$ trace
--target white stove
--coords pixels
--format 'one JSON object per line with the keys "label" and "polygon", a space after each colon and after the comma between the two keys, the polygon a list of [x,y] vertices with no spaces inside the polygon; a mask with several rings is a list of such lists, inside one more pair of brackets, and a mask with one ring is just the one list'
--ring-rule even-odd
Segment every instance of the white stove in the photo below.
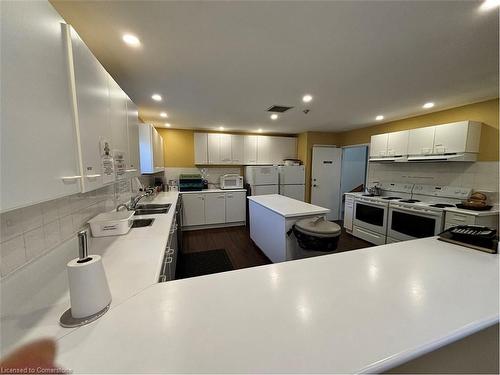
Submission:
{"label": "white stove", "polygon": [[377,196],[359,194],[355,196],[354,206],[353,235],[378,245],[382,244],[427,237],[437,235],[443,230],[445,209],[468,198],[472,190],[458,187],[411,184],[385,183],[378,183],[381,194]]}

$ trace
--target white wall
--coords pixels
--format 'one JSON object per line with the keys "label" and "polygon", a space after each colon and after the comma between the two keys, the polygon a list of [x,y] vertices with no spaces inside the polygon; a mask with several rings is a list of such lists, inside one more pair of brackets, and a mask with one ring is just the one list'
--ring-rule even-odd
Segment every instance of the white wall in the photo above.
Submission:
{"label": "white wall", "polygon": [[369,168],[367,181],[369,186],[378,181],[383,181],[424,184],[441,186],[446,185],[451,186],[471,188],[476,191],[490,191],[497,192],[495,201],[498,202],[499,179],[499,162],[495,161],[489,162],[477,162],[473,163],[457,162],[417,163],[369,163]]}

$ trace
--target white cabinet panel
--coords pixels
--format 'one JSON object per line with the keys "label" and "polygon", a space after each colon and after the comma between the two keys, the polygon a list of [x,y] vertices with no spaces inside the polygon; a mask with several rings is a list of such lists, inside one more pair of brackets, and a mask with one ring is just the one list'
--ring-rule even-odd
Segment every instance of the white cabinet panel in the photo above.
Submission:
{"label": "white cabinet panel", "polygon": [[250,135],[245,135],[244,138],[244,164],[256,164],[257,162],[257,148],[258,136]]}
{"label": "white cabinet panel", "polygon": [[231,192],[226,194],[226,201],[225,205],[226,213],[226,222],[230,223],[235,222],[246,221],[246,192]]}
{"label": "white cabinet panel", "polygon": [[207,133],[194,133],[194,153],[195,164],[208,164],[208,140]]}
{"label": "white cabinet panel", "polygon": [[353,227],[353,221],[354,203],[354,199],[351,195],[346,195],[345,201],[344,216],[344,226],[347,230],[352,231]]}
{"label": "white cabinet panel", "polygon": [[221,164],[231,164],[232,162],[231,140],[231,135],[229,134],[219,134],[220,160]]}
{"label": "white cabinet panel", "polygon": [[128,148],[127,125],[127,110],[126,105],[127,97],[120,87],[109,74],[107,74],[108,78],[109,96],[109,119],[111,130],[111,137],[112,149],[115,151],[119,151],[125,153],[125,159],[128,163]]}
{"label": "white cabinet panel", "polygon": [[295,159],[297,157],[296,146],[296,138],[290,137],[267,137],[269,141],[270,157],[271,162],[275,164],[283,164],[283,160],[289,158]]}
{"label": "white cabinet panel", "polygon": [[387,150],[388,134],[377,134],[379,135],[375,135],[371,136],[370,147],[370,152],[369,156],[372,157],[383,157],[387,156]]}
{"label": "white cabinet panel", "polygon": [[0,116],[1,130],[1,210],[3,211],[80,192],[80,178],[64,181],[60,177],[79,175],[76,138],[70,94],[66,51],[63,47],[65,42],[64,31],[58,28],[64,21],[48,2],[1,2],[0,23],[2,28],[0,45],[2,49],[0,79],[2,96]]}
{"label": "white cabinet panel", "polygon": [[164,167],[164,146],[163,139],[156,129],[153,126],[152,130],[153,134],[153,160],[154,168],[156,172],[161,171]]}
{"label": "white cabinet panel", "polygon": [[211,164],[221,164],[220,145],[220,138],[219,134],[215,134],[209,133],[208,136],[208,163]]}
{"label": "white cabinet panel", "polygon": [[245,155],[244,150],[244,143],[245,143],[243,135],[231,135],[231,154],[232,164],[236,164],[240,165],[244,164],[244,159]]}
{"label": "white cabinet panel", "polygon": [[466,147],[468,128],[468,122],[464,121],[464,122],[453,123],[436,126],[435,125],[434,147],[434,154],[455,153],[466,152]]}
{"label": "white cabinet panel", "polygon": [[407,155],[408,147],[409,130],[401,131],[396,132],[388,133],[387,146],[387,156],[402,156]]}
{"label": "white cabinet panel", "polygon": [[271,141],[271,137],[267,136],[258,136],[257,141],[257,163],[260,164],[272,164],[272,156]]}
{"label": "white cabinet panel", "polygon": [[139,124],[138,117],[138,110],[136,105],[127,97],[126,103],[127,111],[127,124],[128,146],[128,159],[127,172],[129,177],[137,176],[140,174],[139,170],[140,166],[139,157],[139,137],[138,128]]}
{"label": "white cabinet panel", "polygon": [[435,126],[409,130],[408,153],[410,155],[419,155],[432,154],[433,152],[435,128]]}
{"label": "white cabinet panel", "polygon": [[205,225],[205,204],[204,200],[205,194],[182,194],[183,212],[183,225],[187,226],[200,225]]}
{"label": "white cabinet panel", "polygon": [[141,173],[146,174],[161,172],[164,168],[164,160],[163,139],[152,124],[138,124],[139,132],[140,158]]}
{"label": "white cabinet panel", "polygon": [[225,216],[225,193],[209,193],[205,195],[205,224],[215,224],[224,223],[226,219]]}
{"label": "white cabinet panel", "polygon": [[81,149],[83,172],[83,191],[93,190],[103,186],[103,169],[101,161],[100,145],[101,141],[107,141],[111,147],[112,132],[109,122],[109,103],[108,74],[75,31],[71,27],[71,36],[73,59],[78,120],[79,138]]}

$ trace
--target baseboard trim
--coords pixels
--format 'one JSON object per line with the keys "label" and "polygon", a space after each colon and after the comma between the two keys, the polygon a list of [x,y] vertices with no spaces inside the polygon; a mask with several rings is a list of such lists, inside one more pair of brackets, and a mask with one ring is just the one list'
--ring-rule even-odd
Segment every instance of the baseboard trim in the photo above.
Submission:
{"label": "baseboard trim", "polygon": [[222,228],[226,227],[245,226],[246,222],[242,221],[244,222],[225,223],[215,224],[206,225],[190,226],[183,226],[182,229],[184,231],[200,230],[207,229]]}

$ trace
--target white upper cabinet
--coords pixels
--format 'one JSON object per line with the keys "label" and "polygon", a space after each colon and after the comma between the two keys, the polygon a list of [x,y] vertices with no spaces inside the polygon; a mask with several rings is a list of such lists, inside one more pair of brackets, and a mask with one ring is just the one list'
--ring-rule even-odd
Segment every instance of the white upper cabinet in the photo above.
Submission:
{"label": "white upper cabinet", "polygon": [[433,153],[435,126],[430,126],[432,127],[427,127],[409,130],[408,153],[410,155],[427,155]]}
{"label": "white upper cabinet", "polygon": [[63,47],[65,43],[65,32],[61,28],[64,21],[48,2],[2,2],[0,16],[0,21],[2,30],[0,43],[2,50],[0,66],[1,102],[0,121],[1,125],[0,156],[2,161],[1,172],[1,210],[4,211],[80,192],[80,177],[76,138],[68,76],[67,53]]}
{"label": "white upper cabinet", "polygon": [[244,164],[256,164],[257,162],[257,148],[258,136],[252,135],[245,135],[244,138]]}
{"label": "white upper cabinet", "polygon": [[127,122],[127,97],[120,87],[108,73],[109,99],[109,121],[111,128],[111,139],[113,151],[117,151],[125,153],[125,158],[128,162],[128,145]]}
{"label": "white upper cabinet", "polygon": [[463,121],[435,126],[434,146],[433,150],[434,154],[469,153],[478,153],[481,129],[481,124],[477,122],[467,121]]}
{"label": "white upper cabinet", "polygon": [[220,141],[220,134],[212,133],[210,133],[206,136],[208,136],[208,163],[211,164],[221,164]]}
{"label": "white upper cabinet", "polygon": [[78,130],[83,170],[83,192],[93,190],[101,187],[105,184],[114,181],[114,170],[110,170],[105,162],[106,153],[108,149],[113,150],[112,133],[109,118],[109,105],[108,74],[76,32],[71,28],[71,37],[76,97],[76,109],[78,125]]}
{"label": "white upper cabinet", "polygon": [[244,149],[245,140],[243,135],[231,135],[231,160],[232,164],[240,165],[244,164],[244,158],[245,154]]}
{"label": "white upper cabinet", "polygon": [[127,111],[127,125],[128,147],[128,159],[127,172],[129,177],[133,177],[140,174],[139,147],[138,110],[136,105],[127,97],[126,103]]}
{"label": "white upper cabinet", "polygon": [[152,124],[139,124],[139,133],[140,155],[140,163],[141,173],[146,174],[150,174],[160,172],[164,170],[164,152],[163,139]]}
{"label": "white upper cabinet", "polygon": [[281,164],[285,158],[297,158],[297,139],[293,137],[261,136],[253,135],[240,135],[220,133],[194,133],[195,164],[247,165],[266,164]]}
{"label": "white upper cabinet", "polygon": [[208,164],[208,137],[207,133],[194,133],[194,156],[195,164]]}
{"label": "white upper cabinet", "polygon": [[387,150],[388,134],[386,133],[384,134],[379,134],[371,136],[370,147],[370,155],[369,153],[370,158],[374,158],[383,157],[387,156]]}
{"label": "white upper cabinet", "polygon": [[408,147],[409,131],[405,130],[406,131],[401,131],[388,133],[387,146],[387,156],[391,157],[396,156],[403,156],[407,155],[408,151]]}

